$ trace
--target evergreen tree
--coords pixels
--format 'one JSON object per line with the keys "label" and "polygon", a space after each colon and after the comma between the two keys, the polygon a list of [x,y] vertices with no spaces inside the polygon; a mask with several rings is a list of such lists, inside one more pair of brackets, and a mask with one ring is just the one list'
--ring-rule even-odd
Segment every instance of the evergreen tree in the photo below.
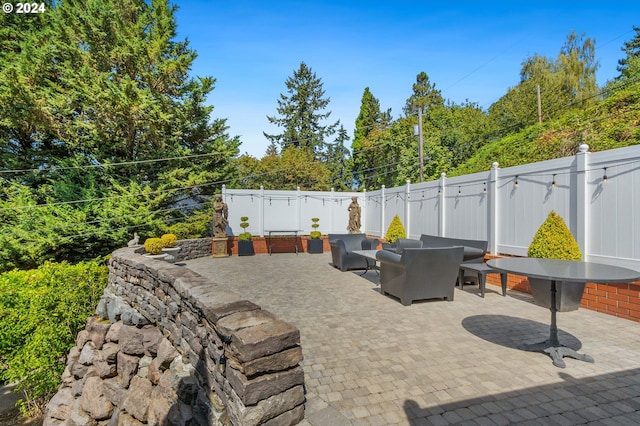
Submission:
{"label": "evergreen tree", "polygon": [[436,89],[435,83],[431,83],[427,74],[423,71],[416,76],[416,83],[414,83],[412,87],[413,93],[407,100],[403,110],[406,116],[415,115],[418,113],[418,109],[421,107],[424,114],[430,107],[440,106],[444,104],[444,100],[441,94],[440,90]]}
{"label": "evergreen tree", "polygon": [[327,137],[331,135],[336,131],[339,121],[332,124],[322,125],[323,121],[329,118],[331,111],[325,111],[331,99],[325,97],[322,80],[302,61],[300,67],[285,82],[287,90],[287,95],[281,93],[278,101],[277,116],[267,116],[268,121],[284,129],[283,134],[271,135],[263,132],[266,138],[273,143],[279,143],[282,150],[291,146],[296,147],[309,148],[317,159],[324,150]]}
{"label": "evergreen tree", "polygon": [[341,124],[336,137],[332,144],[328,144],[325,163],[329,171],[330,177],[330,183],[331,187],[338,191],[347,191],[352,190],[353,185],[353,181],[350,164],[350,152],[344,144],[350,139],[345,128]]}
{"label": "evergreen tree", "polygon": [[381,156],[381,152],[386,148],[375,142],[376,138],[390,123],[392,119],[390,109],[384,112],[381,111],[379,100],[373,96],[368,87],[365,87],[362,97],[360,111],[355,123],[354,138],[352,145],[353,158],[352,159],[352,167],[354,180],[361,186],[371,186],[374,181],[373,176],[376,172],[376,168],[380,166]]}
{"label": "evergreen tree", "polygon": [[[172,221],[183,221],[186,213],[175,207],[185,200],[203,202],[201,196],[212,193],[220,183],[235,174],[231,159],[238,154],[239,140],[228,136],[225,120],[210,120],[213,107],[204,105],[207,94],[213,90],[215,79],[208,77],[190,78],[188,73],[196,55],[185,41],[176,41],[175,7],[166,0],[69,0],[48,2],[46,13],[33,16],[1,15],[0,45],[6,48],[0,55],[0,171],[0,176],[15,188],[26,185],[22,192],[30,195],[29,207],[22,206],[17,191],[9,192],[3,199],[10,222],[2,222],[0,232],[8,242],[5,247],[11,262],[19,267],[28,256],[30,264],[48,258],[73,260],[104,254],[128,242],[134,230],[156,232]],[[30,241],[44,242],[26,254]],[[7,173],[8,169],[29,169],[23,173]],[[76,217],[74,221],[62,221],[62,217]],[[69,202],[57,209],[57,203]],[[45,209],[34,204],[52,206]]]}
{"label": "evergreen tree", "polygon": [[640,74],[640,27],[635,27],[634,25],[635,36],[632,40],[625,42],[621,50],[626,53],[626,57],[619,60],[617,70],[621,73],[619,78],[630,78]]}

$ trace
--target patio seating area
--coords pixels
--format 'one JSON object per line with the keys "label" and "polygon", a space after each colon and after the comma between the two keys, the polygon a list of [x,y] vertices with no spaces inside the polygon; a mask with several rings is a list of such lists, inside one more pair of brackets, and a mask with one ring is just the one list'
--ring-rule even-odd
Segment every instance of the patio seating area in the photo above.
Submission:
{"label": "patio seating area", "polygon": [[518,423],[533,424],[640,424],[640,336],[637,323],[584,309],[557,314],[560,342],[577,350],[581,348],[595,358],[595,364],[567,358],[565,370],[555,367],[547,355],[518,349],[519,344],[540,341],[549,335],[549,311],[533,304],[530,295],[510,290],[504,298],[499,287],[490,285],[483,299],[477,286],[456,287],[454,302],[418,301],[407,307],[390,297],[381,295],[376,272],[343,272],[333,267],[330,253],[318,255],[284,253],[272,256],[264,255],[218,259],[206,257],[183,262],[185,266],[245,297],[300,329],[307,402],[303,425],[444,425],[448,424],[497,425]]}

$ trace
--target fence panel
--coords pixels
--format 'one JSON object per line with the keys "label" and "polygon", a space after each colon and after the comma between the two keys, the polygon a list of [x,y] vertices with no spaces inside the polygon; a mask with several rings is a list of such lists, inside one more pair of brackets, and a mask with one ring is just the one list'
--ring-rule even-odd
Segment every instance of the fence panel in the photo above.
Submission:
{"label": "fence panel", "polygon": [[640,150],[635,147],[630,147],[590,154],[589,169],[587,175],[587,199],[589,206],[588,232],[589,236],[587,247],[588,260],[604,263],[613,263],[638,269],[640,256]]}
{"label": "fence panel", "polygon": [[395,215],[398,215],[406,229],[408,225],[407,220],[407,200],[406,187],[386,188],[383,201],[385,210],[384,217],[383,232],[382,237],[385,234],[389,226]]}
{"label": "fence panel", "polygon": [[363,230],[366,234],[376,236],[384,236],[386,229],[382,229],[383,213],[383,194],[382,190],[373,191],[367,192],[365,201],[364,202],[364,206],[365,226]]}
{"label": "fence panel", "polygon": [[418,239],[421,234],[438,235],[440,227],[440,188],[439,181],[432,181],[423,183],[412,185],[409,203],[409,213],[411,228],[407,230],[409,238]]}
{"label": "fence panel", "polygon": [[332,222],[331,205],[332,192],[327,192],[300,191],[300,229],[303,234],[308,234],[313,230],[312,225],[312,218],[319,218],[317,230],[324,234],[332,233]]}
{"label": "fence panel", "polygon": [[635,146],[589,154],[585,145],[575,156],[501,169],[496,165],[490,171],[420,183],[366,192],[348,192],[280,191],[223,189],[223,196],[229,207],[229,235],[236,235],[243,231],[239,227],[241,216],[248,216],[250,225],[248,231],[256,235],[264,235],[264,229],[298,229],[307,235],[311,230],[311,217],[319,217],[321,233],[346,233],[349,220],[348,208],[352,196],[357,196],[362,210],[362,232],[382,238],[395,214],[403,221],[410,238],[418,238],[422,234],[440,235],[454,238],[487,239],[492,253],[524,256],[536,231],[552,209],[562,217],[582,248],[584,259],[640,269],[640,146]]}
{"label": "fence panel", "polygon": [[489,213],[488,194],[486,183],[489,177],[487,172],[446,179],[446,189],[444,193],[444,210],[443,214],[444,222],[444,236],[455,238],[462,238],[484,240],[488,238],[488,217]]}
{"label": "fence panel", "polygon": [[[527,249],[537,230],[544,221],[551,210],[562,216],[574,236],[578,234],[575,210],[570,207],[577,202],[573,199],[571,188],[576,188],[575,161],[572,157],[544,162],[508,168],[500,170],[497,186],[498,212],[499,216],[497,226],[499,253],[527,256]],[[556,184],[554,188],[552,184],[555,174]]]}

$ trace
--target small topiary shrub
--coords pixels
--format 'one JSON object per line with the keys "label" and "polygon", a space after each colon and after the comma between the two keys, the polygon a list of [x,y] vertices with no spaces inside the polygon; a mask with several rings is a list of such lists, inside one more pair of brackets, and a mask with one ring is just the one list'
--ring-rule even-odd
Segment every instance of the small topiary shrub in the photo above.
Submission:
{"label": "small topiary shrub", "polygon": [[566,260],[582,260],[581,250],[562,217],[551,211],[545,221],[537,231],[528,249],[527,257]]}
{"label": "small topiary shrub", "polygon": [[406,238],[406,231],[397,213],[392,220],[389,226],[385,235],[385,240],[387,243],[394,244],[398,238]]}
{"label": "small topiary shrub", "polygon": [[145,240],[144,247],[146,252],[153,255],[162,253],[163,244],[160,238],[152,237],[153,238],[148,238]]}
{"label": "small topiary shrub", "polygon": [[161,241],[163,245],[163,247],[168,247],[166,248],[174,247],[177,240],[177,236],[176,235],[171,233],[166,233],[168,234],[163,234],[160,238]]}
{"label": "small topiary shrub", "polygon": [[312,225],[313,231],[310,232],[310,239],[320,239],[321,237],[321,232],[316,230],[319,226],[318,221],[319,223],[319,218],[312,218]]}
{"label": "small topiary shrub", "polygon": [[252,238],[252,234],[246,231],[246,228],[250,227],[249,226],[248,219],[250,218],[244,216],[240,218],[241,220],[240,226],[243,230],[245,232],[240,233],[238,236],[238,240],[241,241],[250,241]]}

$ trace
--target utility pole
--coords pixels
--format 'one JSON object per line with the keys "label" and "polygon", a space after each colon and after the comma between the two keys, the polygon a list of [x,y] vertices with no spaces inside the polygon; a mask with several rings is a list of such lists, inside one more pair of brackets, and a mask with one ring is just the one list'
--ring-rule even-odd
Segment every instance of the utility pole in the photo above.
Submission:
{"label": "utility pole", "polygon": [[542,113],[541,100],[540,89],[540,85],[537,85],[537,95],[538,115],[538,120],[539,124],[542,124]]}
{"label": "utility pole", "polygon": [[424,169],[423,165],[424,161],[423,148],[423,142],[422,119],[422,105],[418,109],[418,118],[419,122],[418,125],[419,147],[419,174],[420,182],[424,182],[423,175]]}

